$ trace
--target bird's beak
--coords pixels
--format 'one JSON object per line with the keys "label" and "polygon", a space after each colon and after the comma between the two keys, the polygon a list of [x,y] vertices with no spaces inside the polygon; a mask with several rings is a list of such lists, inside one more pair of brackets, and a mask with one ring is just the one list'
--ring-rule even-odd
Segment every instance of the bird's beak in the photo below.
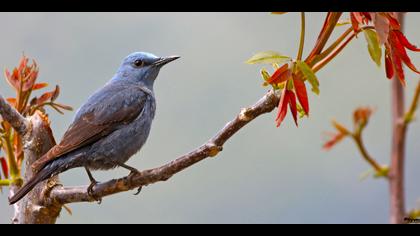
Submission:
{"label": "bird's beak", "polygon": [[179,56],[169,56],[167,57],[161,57],[160,59],[153,63],[153,66],[157,66],[160,67],[166,64],[179,58],[181,57]]}

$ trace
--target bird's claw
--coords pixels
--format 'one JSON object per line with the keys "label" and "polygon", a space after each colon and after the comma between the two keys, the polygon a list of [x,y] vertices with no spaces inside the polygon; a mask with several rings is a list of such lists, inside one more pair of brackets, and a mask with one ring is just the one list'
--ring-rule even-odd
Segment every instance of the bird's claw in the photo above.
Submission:
{"label": "bird's claw", "polygon": [[142,186],[140,186],[137,190],[137,192],[132,195],[137,195],[141,192],[142,188]]}
{"label": "bird's claw", "polygon": [[128,180],[131,186],[132,182],[133,184],[133,179],[135,175],[141,173],[137,170],[131,170],[128,176]]}
{"label": "bird's claw", "polygon": [[96,201],[97,201],[98,204],[101,204],[102,200],[102,198],[101,197],[97,198],[94,194],[93,189],[94,186],[100,182],[94,181],[93,180],[89,186],[88,185],[87,192],[88,196],[90,196],[92,198]]}
{"label": "bird's claw", "polygon": [[[131,170],[129,175],[128,176],[128,180],[130,185],[133,185],[133,181],[134,183],[133,179],[136,174],[141,173],[137,170]],[[142,186],[140,186],[137,190],[137,192],[132,195],[137,195],[141,192],[142,188]]]}

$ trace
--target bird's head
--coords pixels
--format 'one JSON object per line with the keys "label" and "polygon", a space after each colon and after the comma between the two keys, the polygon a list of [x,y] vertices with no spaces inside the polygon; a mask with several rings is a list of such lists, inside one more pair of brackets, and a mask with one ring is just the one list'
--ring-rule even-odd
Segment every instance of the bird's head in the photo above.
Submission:
{"label": "bird's head", "polygon": [[136,52],[127,56],[123,61],[119,69],[117,75],[119,81],[120,79],[141,84],[146,86],[152,89],[155,80],[161,68],[168,63],[179,58],[179,56],[158,57],[150,53],[142,52]]}

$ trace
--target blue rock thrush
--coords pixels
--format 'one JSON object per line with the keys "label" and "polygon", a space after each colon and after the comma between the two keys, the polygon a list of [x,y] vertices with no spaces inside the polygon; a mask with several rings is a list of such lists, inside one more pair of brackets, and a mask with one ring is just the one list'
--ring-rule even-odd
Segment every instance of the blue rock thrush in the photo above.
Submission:
{"label": "blue rock thrush", "polygon": [[64,135],[60,143],[56,145],[31,166],[37,172],[14,196],[9,199],[9,204],[14,204],[22,198],[40,182],[69,169],[79,167],[85,167],[91,183],[88,190],[89,194],[96,183],[89,170],[106,170],[121,166],[133,172],[137,169],[124,164],[131,156],[138,152],[147,140],[155,113],[155,97],[153,91],[153,84],[162,66],[180,57],[177,56],[159,57],[149,53],[137,52],[131,54],[125,58],[114,77],[100,89],[90,96],[85,104],[78,110],[72,123]]}

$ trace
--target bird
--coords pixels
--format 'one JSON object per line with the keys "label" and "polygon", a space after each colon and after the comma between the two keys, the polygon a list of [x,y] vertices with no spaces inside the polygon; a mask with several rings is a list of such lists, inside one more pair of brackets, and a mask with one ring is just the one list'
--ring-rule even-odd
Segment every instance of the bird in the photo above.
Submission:
{"label": "bird", "polygon": [[140,150],[145,143],[149,135],[156,110],[156,102],[153,87],[160,70],[166,64],[179,58],[178,56],[159,57],[147,52],[134,52],[124,58],[119,68],[115,74],[106,84],[91,95],[87,100],[77,111],[71,124],[64,134],[60,142],[54,146],[45,154],[31,165],[36,174],[23,185],[9,200],[9,204],[13,204],[19,201],[39,183],[72,168],[84,167],[91,183],[88,188],[89,195],[97,182],[91,174],[91,170],[108,170],[118,167],[122,167],[130,171],[130,175],[139,172],[136,168],[126,165],[126,161]]}

